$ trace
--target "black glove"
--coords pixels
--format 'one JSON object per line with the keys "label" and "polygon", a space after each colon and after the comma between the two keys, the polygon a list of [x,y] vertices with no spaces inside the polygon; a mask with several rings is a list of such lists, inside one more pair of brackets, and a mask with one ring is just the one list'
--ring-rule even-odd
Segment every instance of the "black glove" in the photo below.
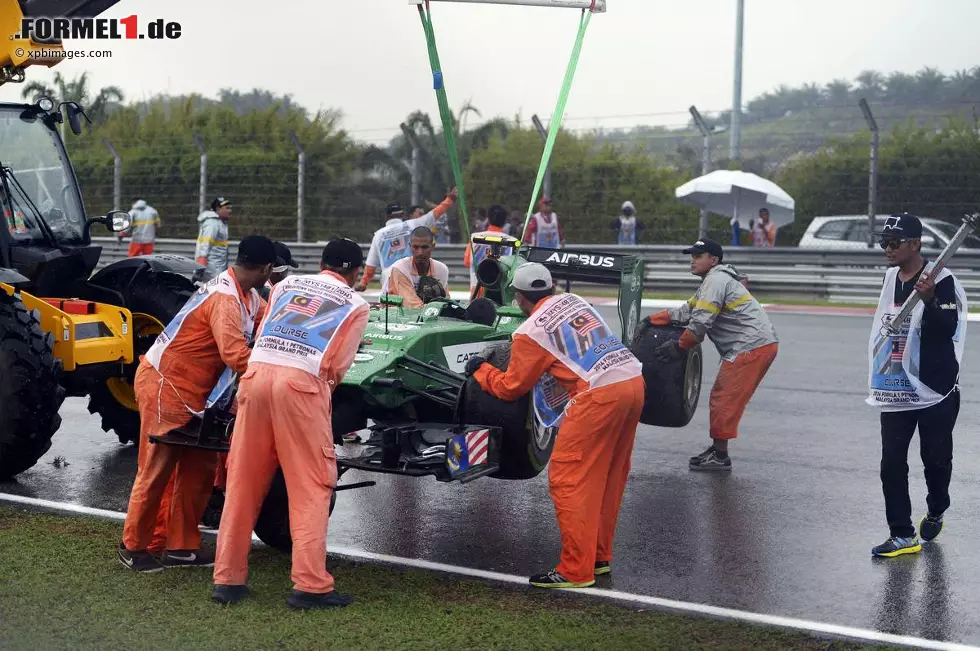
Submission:
{"label": "black glove", "polygon": [[482,356],[474,356],[469,359],[466,363],[464,371],[466,376],[472,376],[481,365],[487,361]]}
{"label": "black glove", "polygon": [[683,356],[683,350],[680,346],[679,342],[675,340],[669,340],[658,346],[654,351],[654,355],[657,360],[663,363],[667,363],[681,359]]}
{"label": "black glove", "polygon": [[418,296],[424,304],[428,303],[439,298],[446,298],[446,291],[439,281],[432,277],[428,276],[421,276],[416,291]]}

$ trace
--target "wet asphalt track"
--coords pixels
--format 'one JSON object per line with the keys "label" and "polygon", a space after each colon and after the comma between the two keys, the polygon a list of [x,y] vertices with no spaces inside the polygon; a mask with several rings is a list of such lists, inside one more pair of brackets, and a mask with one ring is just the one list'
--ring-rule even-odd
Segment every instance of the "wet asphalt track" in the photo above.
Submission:
{"label": "wet asphalt track", "polygon": [[[963,401],[955,437],[952,503],[943,535],[919,555],[881,561],[870,557],[870,548],[888,537],[878,474],[879,438],[876,412],[864,405],[869,318],[779,315],[773,317],[782,342],[779,356],[743,420],[740,438],[731,445],[735,471],[726,475],[691,473],[685,461],[707,445],[707,396],[718,359],[712,345],[707,347],[704,394],[693,424],[682,430],[641,427],[637,437],[632,470],[620,518],[613,577],[602,577],[596,586],[653,596],[948,641],[980,644],[980,461],[980,446],[975,435],[980,424],[980,345],[971,342],[967,348],[962,381]],[[529,482],[503,482],[485,478],[465,486],[351,471],[344,482],[377,479],[379,486],[341,493],[330,525],[329,542],[374,552],[523,575],[551,568],[560,545],[545,474]],[[137,453],[101,431],[81,399],[69,399],[62,411],[65,422],[48,454],[16,482],[0,483],[1,492],[125,511]],[[916,523],[925,507],[922,472],[914,439],[909,471]],[[59,455],[71,464],[57,469],[51,462]]]}

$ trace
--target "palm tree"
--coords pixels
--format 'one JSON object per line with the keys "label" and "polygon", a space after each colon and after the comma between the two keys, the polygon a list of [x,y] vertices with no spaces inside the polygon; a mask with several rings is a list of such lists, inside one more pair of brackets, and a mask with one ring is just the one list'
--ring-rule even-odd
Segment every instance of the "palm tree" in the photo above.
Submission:
{"label": "palm tree", "polygon": [[123,91],[118,86],[107,86],[100,89],[93,97],[90,91],[87,72],[69,80],[59,72],[55,72],[52,86],[38,81],[32,81],[25,86],[22,91],[22,98],[35,101],[41,97],[48,97],[57,103],[65,101],[74,101],[86,109],[86,113],[95,125],[103,123],[107,118],[112,105],[122,103],[124,99]]}
{"label": "palm tree", "polygon": [[950,75],[947,81],[947,94],[949,99],[956,100],[975,99],[980,98],[980,67],[975,67],[970,70],[963,70],[957,71]]}
{"label": "palm tree", "polygon": [[915,75],[916,89],[917,100],[921,102],[932,102],[941,101],[946,90],[947,77],[934,68],[925,67]]}
{"label": "palm tree", "polygon": [[[437,200],[455,183],[443,131],[436,128],[428,114],[420,110],[409,115],[404,123],[419,145],[420,171],[420,188],[423,199]],[[460,167],[465,169],[474,151],[488,147],[494,137],[505,138],[510,128],[505,120],[498,118],[490,120],[471,130],[463,130],[462,125],[468,114],[482,115],[476,107],[467,101],[457,113],[450,115],[449,125],[455,138]],[[387,153],[389,160],[383,164],[395,178],[401,176],[406,168],[403,162],[412,159],[412,145],[404,135],[393,138]],[[384,159],[377,152],[372,152],[367,159],[376,165]]]}
{"label": "palm tree", "polygon": [[851,82],[845,79],[835,79],[826,85],[824,89],[824,95],[831,106],[843,106],[849,104],[852,86]]}
{"label": "palm tree", "polygon": [[889,74],[886,80],[886,96],[889,101],[897,103],[907,103],[915,101],[917,97],[917,83],[914,76],[900,72],[894,72]]}
{"label": "palm tree", "polygon": [[867,70],[862,72],[855,78],[858,86],[858,91],[863,98],[871,101],[878,99],[884,95],[885,85],[884,87],[885,78],[881,73],[873,70]]}

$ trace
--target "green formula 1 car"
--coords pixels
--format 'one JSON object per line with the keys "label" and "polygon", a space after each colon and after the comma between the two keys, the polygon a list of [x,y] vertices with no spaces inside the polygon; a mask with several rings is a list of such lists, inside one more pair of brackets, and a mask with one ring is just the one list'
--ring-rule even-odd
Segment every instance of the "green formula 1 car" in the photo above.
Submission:
{"label": "green formula 1 car", "polygon": [[[351,469],[414,476],[434,476],[437,480],[467,482],[487,476],[499,479],[526,480],[536,476],[548,465],[567,394],[546,375],[526,397],[507,403],[488,395],[462,373],[469,357],[480,354],[500,369],[510,364],[510,338],[526,317],[515,305],[511,281],[515,268],[530,261],[547,265],[555,279],[619,286],[618,314],[625,341],[632,342],[640,315],[645,263],[635,256],[604,253],[586,254],[540,248],[520,248],[518,241],[506,236],[489,236],[476,243],[490,244],[490,253],[478,264],[477,275],[485,296],[469,301],[434,299],[419,309],[404,308],[400,297],[384,297],[372,307],[369,323],[352,366],[334,392],[332,425],[340,475]],[[154,440],[158,443],[226,450],[235,418],[226,410],[234,390],[232,385],[198,420]],[[286,488],[280,471],[275,478],[255,529],[259,538],[275,548],[288,549],[290,545]],[[681,417],[646,416],[645,423],[669,425],[687,424],[699,398],[682,379],[667,390],[683,404]],[[684,377],[695,373],[700,390],[700,350],[696,349],[678,364]],[[664,390],[648,391],[653,412],[664,411]],[[374,485],[366,481],[338,486],[337,491]],[[215,524],[220,498],[206,519]],[[498,255],[506,247],[518,252],[514,255]]]}

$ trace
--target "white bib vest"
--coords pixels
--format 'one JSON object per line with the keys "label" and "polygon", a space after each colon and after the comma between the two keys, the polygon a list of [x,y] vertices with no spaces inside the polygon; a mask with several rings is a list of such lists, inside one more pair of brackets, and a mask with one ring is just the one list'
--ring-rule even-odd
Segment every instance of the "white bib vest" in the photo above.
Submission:
{"label": "white bib vest", "polygon": [[[411,279],[413,286],[417,288],[419,283],[420,277],[415,270],[412,257],[406,257],[398,261],[383,273],[381,294],[387,293],[389,290],[390,280],[392,271],[396,269]],[[449,288],[449,272],[448,268],[445,264],[430,258],[430,271],[429,276],[433,277],[445,288],[448,296]]]}
{"label": "white bib vest", "polygon": [[[897,315],[902,307],[894,305],[895,284],[899,271],[898,267],[892,267],[886,274],[869,341],[869,395],[865,402],[884,411],[903,411],[927,408],[944,400],[946,396],[938,394],[919,379],[921,343],[921,334],[924,306],[921,302],[915,307],[910,316],[894,336],[884,330],[884,325]],[[957,279],[953,277],[957,300],[956,307],[959,323],[953,338],[955,358],[961,363],[966,340],[967,304],[965,291]],[[935,280],[937,284],[952,274],[944,268]],[[931,265],[923,271],[923,277],[930,271]]]}
{"label": "white bib vest", "polygon": [[[253,289],[249,292],[247,306],[242,300],[230,270],[225,270],[207,282],[191,297],[165,329],[157,338],[145,355],[146,360],[159,372],[163,354],[176,337],[188,316],[202,305],[207,298],[216,293],[233,296],[240,305],[243,334],[246,340],[250,340],[255,324],[255,319],[261,304],[261,299],[257,291]],[[235,375],[232,369],[226,368],[206,403],[207,407],[213,406],[223,395],[228,395],[227,389],[234,383]],[[200,417],[204,413],[195,411],[188,407],[188,411]]]}
{"label": "white bib vest", "polygon": [[328,274],[290,276],[276,286],[249,362],[259,362],[302,369],[319,378],[322,361],[340,327],[352,316],[356,308],[367,303],[355,291],[340,280]]}
{"label": "white bib vest", "polygon": [[558,249],[560,245],[560,234],[558,226],[558,218],[556,214],[552,212],[550,222],[545,221],[545,219],[540,213],[536,213],[533,217],[536,222],[535,247]]}
{"label": "white bib vest", "polygon": [[642,376],[642,366],[620,339],[615,335],[595,309],[581,298],[573,294],[561,294],[550,298],[516,330],[515,334],[524,334],[538,343],[584,381],[593,389]]}

